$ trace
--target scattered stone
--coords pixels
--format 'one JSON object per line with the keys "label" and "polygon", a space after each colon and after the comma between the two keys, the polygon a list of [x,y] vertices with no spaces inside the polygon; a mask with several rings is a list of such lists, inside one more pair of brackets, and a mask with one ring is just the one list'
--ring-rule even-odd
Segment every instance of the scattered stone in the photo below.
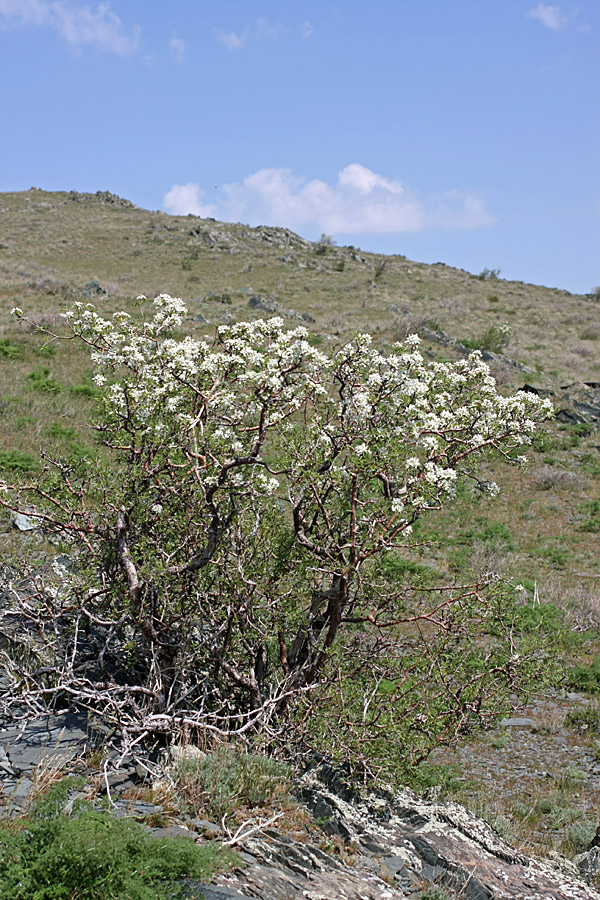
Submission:
{"label": "scattered stone", "polygon": [[557,411],[556,416],[557,421],[567,424],[587,424],[600,429],[600,382],[591,381],[589,382],[577,382],[561,386],[558,391],[536,387],[526,383],[521,390],[551,400]]}
{"label": "scattered stone", "polygon": [[525,717],[513,717],[501,720],[500,725],[501,727],[505,727],[529,729],[536,727],[536,723],[533,719]]}
{"label": "scattered stone", "polygon": [[87,726],[87,717],[85,713],[69,712],[61,716],[47,715],[20,725],[0,730],[0,740],[14,768],[21,774],[33,772],[40,764],[56,766],[63,766],[86,751],[93,744]]}
{"label": "scattered stone", "polygon": [[152,829],[151,833],[153,837],[157,839],[170,838],[186,838],[195,840],[196,836],[193,832],[186,828],[178,825],[172,825],[170,826]]}
{"label": "scattered stone", "polygon": [[11,524],[20,531],[25,532],[32,531],[41,527],[40,520],[29,516],[19,512],[12,512],[10,518]]}

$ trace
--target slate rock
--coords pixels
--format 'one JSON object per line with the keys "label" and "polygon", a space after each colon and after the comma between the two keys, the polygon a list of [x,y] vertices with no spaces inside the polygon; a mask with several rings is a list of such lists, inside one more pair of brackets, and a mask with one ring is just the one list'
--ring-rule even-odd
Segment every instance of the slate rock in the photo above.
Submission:
{"label": "slate rock", "polygon": [[12,726],[0,731],[0,740],[9,756],[13,767],[22,773],[32,772],[39,764],[51,765],[64,764],[85,752],[92,744],[87,727],[87,717],[85,713],[69,712],[61,716],[47,715],[17,726]]}

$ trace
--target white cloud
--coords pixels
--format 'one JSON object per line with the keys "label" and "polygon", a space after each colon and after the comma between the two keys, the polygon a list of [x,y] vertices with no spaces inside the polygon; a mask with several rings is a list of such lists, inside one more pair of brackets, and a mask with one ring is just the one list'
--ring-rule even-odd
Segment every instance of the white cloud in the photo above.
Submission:
{"label": "white cloud", "polygon": [[139,42],[139,27],[136,27],[131,35],[127,34],[122,21],[111,9],[109,3],[103,2],[94,7],[69,0],[0,0],[0,25],[11,26],[45,27],[55,31],[73,48],[78,49],[87,44],[92,45],[103,51],[120,55],[129,55],[137,49]]}
{"label": "white cloud", "polygon": [[562,13],[558,6],[551,5],[540,2],[536,8],[532,9],[527,12],[527,17],[536,19],[547,28],[551,30],[558,31],[562,29],[569,21],[569,17]]}
{"label": "white cloud", "polygon": [[187,47],[185,41],[174,33],[169,42],[169,48],[176,62],[180,64],[184,62],[186,55]]}
{"label": "white cloud", "polygon": [[246,43],[248,38],[248,34],[247,30],[241,33],[234,32],[234,31],[227,32],[223,29],[218,27],[214,29],[215,36],[217,41],[226,47],[231,50],[241,49]]}
{"label": "white cloud", "polygon": [[214,217],[216,212],[216,206],[201,203],[201,197],[204,192],[194,183],[190,182],[183,185],[174,185],[168,193],[164,196],[163,201],[166,209],[174,215],[186,215],[190,213],[203,217]]}
{"label": "white cloud", "polygon": [[305,21],[299,26],[293,27],[279,23],[275,23],[263,17],[258,17],[252,26],[246,26],[240,31],[227,31],[219,26],[213,29],[217,41],[230,50],[238,50],[244,47],[251,40],[273,40],[283,36],[298,34],[304,39],[308,39],[315,29],[311,22]]}
{"label": "white cloud", "polygon": [[174,214],[192,213],[228,221],[244,221],[252,225],[267,224],[289,227],[304,233],[356,234],[361,233],[381,234],[420,230],[436,227],[455,229],[474,228],[494,222],[478,192],[466,190],[451,190],[441,195],[423,196],[405,187],[401,181],[386,178],[355,162],[340,170],[336,183],[331,185],[319,179],[308,180],[297,176],[289,169],[266,168],[247,176],[243,181],[226,184],[220,189],[218,202],[207,203],[198,184],[175,185],[164,197],[165,209]]}

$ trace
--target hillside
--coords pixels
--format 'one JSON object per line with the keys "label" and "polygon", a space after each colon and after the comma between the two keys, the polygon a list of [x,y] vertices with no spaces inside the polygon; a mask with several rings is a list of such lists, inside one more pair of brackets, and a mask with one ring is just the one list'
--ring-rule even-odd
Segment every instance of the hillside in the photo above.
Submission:
{"label": "hillside", "polygon": [[[75,300],[94,302],[103,314],[136,308],[135,296],[168,293],[182,298],[190,310],[185,328],[195,335],[212,334],[218,324],[279,314],[289,327],[305,324],[316,346],[337,346],[358,331],[370,331],[383,349],[412,332],[420,332],[426,357],[455,358],[478,346],[486,351],[491,370],[503,392],[523,387],[549,393],[562,414],[539,435],[525,470],[489,463],[486,474],[502,488],[496,500],[480,498],[463,489],[450,507],[423,525],[429,542],[417,560],[406,559],[396,577],[464,581],[494,570],[525,586],[525,603],[533,609],[532,629],[540,625],[537,600],[557,627],[557,646],[572,662],[592,663],[600,643],[600,410],[598,357],[600,326],[598,298],[503,279],[490,270],[476,275],[441,264],[426,265],[399,256],[383,256],[322,241],[314,244],[283,228],[245,226],[144,210],[110,193],[47,192],[34,188],[23,193],[0,193],[0,478],[39,468],[40,450],[100,453],[88,424],[96,395],[86,354],[72,342],[49,340],[9,315],[12,307],[20,307],[31,321],[57,334],[64,334],[60,312]],[[36,538],[16,531],[6,514],[1,515],[0,549],[5,563],[41,560],[48,549]],[[591,726],[584,735],[575,728],[565,731],[565,740],[575,762],[549,754],[549,766],[594,766],[597,734]],[[591,825],[600,788],[598,773],[591,770],[584,789],[577,779],[570,800]],[[502,740],[494,746],[487,735],[477,752],[468,749],[459,762],[481,777],[476,761],[487,753],[504,761]],[[567,832],[566,819],[547,840],[518,835],[525,842],[583,849]],[[498,764],[506,797],[497,814],[510,818],[516,785],[511,768]],[[552,706],[551,738],[561,728],[573,702],[563,697]],[[533,739],[526,743],[531,768],[542,751]],[[533,702],[533,719],[548,715],[540,698]]]}
{"label": "hillside", "polygon": [[110,193],[84,194],[35,190],[0,194],[0,297],[9,307],[16,297],[51,314],[93,280],[100,284],[98,298],[107,310],[126,304],[139,294],[169,293],[188,302],[192,316],[202,315],[211,325],[229,316],[245,317],[266,312],[264,307],[248,308],[249,297],[258,296],[268,304],[311,316],[310,331],[338,338],[366,328],[388,343],[426,325],[462,341],[477,342],[493,326],[509,324],[512,334],[505,352],[536,371],[538,383],[554,378],[564,381],[591,381],[600,335],[598,307],[592,298],[519,282],[504,281],[491,270],[473,274],[440,264],[426,265],[398,256],[381,256],[353,248],[310,243],[285,229],[226,224],[193,216],[176,216],[140,209]]}

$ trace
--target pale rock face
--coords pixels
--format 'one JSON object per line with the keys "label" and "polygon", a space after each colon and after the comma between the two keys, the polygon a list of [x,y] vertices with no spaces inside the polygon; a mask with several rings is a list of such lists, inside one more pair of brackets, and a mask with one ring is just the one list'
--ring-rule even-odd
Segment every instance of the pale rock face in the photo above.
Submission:
{"label": "pale rock face", "polygon": [[[304,777],[302,791],[305,802],[321,819],[328,819],[325,830],[344,839],[356,854],[352,867],[312,845],[293,840],[273,830],[266,836],[256,836],[243,844],[249,866],[231,876],[218,876],[220,886],[266,900],[394,900],[415,895],[429,883],[439,884],[466,900],[599,900],[600,894],[578,878],[578,868],[574,863],[562,858],[544,862],[526,857],[508,844],[485,822],[458,804],[425,801],[409,790],[387,795],[369,795],[357,801],[345,799],[322,783],[313,770]],[[582,854],[579,868],[583,873],[589,854]]]}

